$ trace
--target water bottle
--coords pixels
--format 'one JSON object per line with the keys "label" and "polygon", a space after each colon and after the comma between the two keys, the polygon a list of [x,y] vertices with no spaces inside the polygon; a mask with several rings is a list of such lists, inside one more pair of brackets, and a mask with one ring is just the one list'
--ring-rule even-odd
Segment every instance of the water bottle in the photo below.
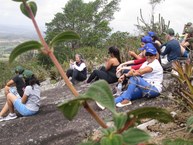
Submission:
{"label": "water bottle", "polygon": [[117,87],[117,95],[120,95],[122,91],[122,83],[119,83]]}

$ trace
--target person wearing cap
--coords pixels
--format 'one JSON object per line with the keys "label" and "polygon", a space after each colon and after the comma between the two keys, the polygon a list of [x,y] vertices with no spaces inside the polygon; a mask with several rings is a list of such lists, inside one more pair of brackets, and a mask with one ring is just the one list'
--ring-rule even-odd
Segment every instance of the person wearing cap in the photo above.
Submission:
{"label": "person wearing cap", "polygon": [[[16,66],[15,70],[15,74],[17,74],[9,81],[8,81],[5,87],[5,96],[10,92],[10,88],[12,91],[17,91],[21,97],[22,95],[23,97],[23,91],[25,87],[25,83],[23,79],[23,75],[24,69],[22,66]],[[15,89],[11,87],[14,86],[15,86],[17,90],[13,90]]]}
{"label": "person wearing cap", "polygon": [[3,112],[1,111],[0,117],[0,121],[12,120],[13,119],[17,118],[17,116],[13,109],[15,109],[23,116],[29,116],[34,115],[39,111],[40,101],[40,84],[39,82],[34,75],[32,71],[28,70],[24,70],[23,75],[24,78],[26,82],[26,86],[27,85],[25,89],[22,97],[19,96],[12,93],[11,92],[7,94],[7,100],[5,104],[7,104],[9,109],[9,113],[6,117],[2,117],[8,112]]}
{"label": "person wearing cap", "polygon": [[159,49],[160,48],[162,44],[161,40],[157,37],[156,33],[152,31],[149,31],[148,34],[152,39],[153,42],[158,45]]}
{"label": "person wearing cap", "polygon": [[[135,60],[146,58],[144,56],[144,52],[142,51],[138,54],[137,54],[133,51],[128,51],[128,54],[135,59],[137,59]],[[142,48],[146,43],[152,43],[152,38],[151,37],[147,35],[148,36],[143,36],[141,39],[141,44]]]}
{"label": "person wearing cap", "polygon": [[70,69],[68,69],[66,74],[68,78],[71,77],[73,78],[71,80],[72,84],[75,84],[75,80],[79,81],[83,81],[86,80],[87,76],[87,70],[86,65],[82,58],[80,54],[76,54],[75,57],[75,61],[76,59],[75,63],[73,60],[70,60]]}
{"label": "person wearing cap", "polygon": [[119,97],[115,98],[115,102],[117,107],[123,107],[131,104],[131,101],[137,99],[144,97],[152,98],[155,97],[159,96],[160,92],[162,91],[163,71],[162,67],[158,60],[156,58],[157,51],[153,44],[149,43],[148,43],[144,46],[146,50],[145,56],[146,55],[147,60],[143,63],[139,70],[131,70],[126,74],[122,75],[119,79],[119,81],[121,81],[127,77],[131,77],[129,79],[129,84],[127,90],[120,95]]}
{"label": "person wearing cap", "polygon": [[175,33],[173,29],[171,28],[169,28],[166,32],[165,34],[167,35],[165,36],[167,41],[168,41],[165,45],[164,43],[165,47],[165,50],[160,54],[163,56],[167,55],[167,59],[168,63],[164,64],[162,64],[164,70],[170,69],[172,66],[172,62],[176,60],[180,57],[181,57],[181,49],[179,41],[175,39],[174,34],[175,36]]}

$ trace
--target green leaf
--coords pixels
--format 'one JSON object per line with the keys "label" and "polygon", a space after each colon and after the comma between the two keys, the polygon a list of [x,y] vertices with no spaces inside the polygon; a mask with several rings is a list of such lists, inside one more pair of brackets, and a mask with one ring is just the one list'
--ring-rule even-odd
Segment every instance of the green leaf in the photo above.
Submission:
{"label": "green leaf", "polygon": [[164,140],[163,143],[163,145],[192,145],[193,143],[193,141],[191,141],[180,139],[171,140],[167,139],[169,140]]}
{"label": "green leaf", "polygon": [[[31,9],[34,16],[35,18],[37,10],[37,6],[35,2],[29,2],[27,3],[30,8]],[[29,14],[29,13],[25,7],[23,3],[20,5],[20,9],[24,15],[31,19],[30,15]]]}
{"label": "green leaf", "polygon": [[170,113],[166,110],[161,108],[153,107],[143,107],[145,108],[140,108],[129,112],[127,113],[128,117],[128,120],[126,121],[129,121],[131,116],[135,116],[137,120],[143,119],[146,118],[150,118],[155,119],[159,121],[165,123],[169,123],[167,122],[173,121],[173,119]]}
{"label": "green leaf", "polygon": [[122,128],[125,124],[127,120],[127,115],[124,113],[117,113],[119,114],[115,114],[113,117],[114,122],[117,129],[118,130]]}
{"label": "green leaf", "polygon": [[123,139],[122,135],[118,134],[111,134],[111,135],[107,137],[103,137],[100,142],[101,145],[122,145],[123,141]]}
{"label": "green leaf", "polygon": [[190,133],[193,129],[193,116],[192,116],[190,117],[189,117],[186,123],[187,125],[187,127]]}
{"label": "green leaf", "polygon": [[99,145],[101,144],[97,143],[89,141],[89,142],[77,144],[80,145]]}
{"label": "green leaf", "polygon": [[145,132],[139,129],[135,128],[131,128],[127,130],[128,131],[123,132],[123,138],[124,144],[135,145],[142,142],[146,141],[150,139],[150,136]]}
{"label": "green leaf", "polygon": [[42,44],[36,41],[28,41],[23,43],[22,43],[18,45],[18,46],[14,48],[9,57],[9,62],[12,63],[14,59],[23,53],[31,50],[36,50],[34,49],[40,50],[42,46]]}
{"label": "green leaf", "polygon": [[110,110],[111,112],[116,113],[115,108],[114,98],[111,90],[107,82],[103,80],[99,80],[99,81],[94,82],[89,88],[86,92],[85,94],[81,95],[80,96],[84,98],[91,99],[98,102],[100,104]]}
{"label": "green leaf", "polygon": [[79,35],[73,31],[66,31],[61,33],[60,33],[54,37],[51,41],[49,45],[52,47],[57,43],[67,41],[65,40],[69,40],[80,39]]}
{"label": "green leaf", "polygon": [[82,104],[83,101],[85,101],[85,99],[79,97],[79,98],[74,99],[60,104],[57,106],[63,113],[66,118],[70,120],[72,120],[76,115],[77,114],[81,104]]}

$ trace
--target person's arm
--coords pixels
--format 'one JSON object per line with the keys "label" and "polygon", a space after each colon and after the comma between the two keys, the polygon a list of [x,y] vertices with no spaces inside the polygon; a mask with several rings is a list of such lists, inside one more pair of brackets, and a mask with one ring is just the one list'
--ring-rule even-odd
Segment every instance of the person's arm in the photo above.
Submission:
{"label": "person's arm", "polygon": [[188,35],[190,34],[186,33],[181,43],[182,46],[184,46],[184,44],[188,41],[186,41],[188,37]]}
{"label": "person's arm", "polygon": [[28,96],[24,94],[21,99],[21,102],[24,104],[26,104],[28,97]]}
{"label": "person's arm", "polygon": [[145,57],[140,59],[134,60],[134,63],[132,64],[140,64],[146,61],[146,58]]}
{"label": "person's arm", "polygon": [[130,60],[130,61],[125,62],[119,65],[116,70],[118,71],[120,69],[126,65],[134,64],[134,60]]}
{"label": "person's arm", "polygon": [[137,70],[143,65],[141,64],[143,63],[131,66],[131,69]]}
{"label": "person's arm", "polygon": [[15,83],[14,80],[11,80],[7,82],[6,86],[10,87],[12,85]]}
{"label": "person's arm", "polygon": [[24,91],[24,93],[21,99],[21,102],[24,104],[26,104],[28,97],[29,96],[31,91],[32,91],[32,87],[31,86],[27,86]]}
{"label": "person's arm", "polygon": [[141,58],[140,54],[138,55],[134,52],[133,51],[129,51],[129,55],[135,58],[136,59],[140,59]]}
{"label": "person's arm", "polygon": [[146,73],[149,73],[153,71],[153,69],[151,67],[147,66],[143,68],[138,70],[131,69],[127,74],[125,74],[126,77],[133,76],[140,76]]}
{"label": "person's arm", "polygon": [[161,53],[162,56],[166,56],[165,55],[170,53],[171,49],[170,45],[167,45],[164,51],[164,52]]}
{"label": "person's arm", "polygon": [[83,71],[86,66],[85,63],[81,63],[81,65],[79,66],[76,65],[73,67],[79,71]]}

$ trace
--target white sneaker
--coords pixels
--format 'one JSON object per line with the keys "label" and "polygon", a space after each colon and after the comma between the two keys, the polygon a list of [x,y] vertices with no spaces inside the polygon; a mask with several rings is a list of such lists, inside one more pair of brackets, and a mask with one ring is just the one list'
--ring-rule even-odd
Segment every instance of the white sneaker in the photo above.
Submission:
{"label": "white sneaker", "polygon": [[129,103],[123,104],[120,102],[116,104],[116,107],[120,107],[118,108],[123,107],[133,104],[132,103],[131,101],[127,102]]}
{"label": "white sneaker", "polygon": [[3,121],[4,121],[4,117],[0,116],[0,122]]}
{"label": "white sneaker", "polygon": [[106,108],[100,104],[97,102],[96,101],[97,106],[101,109],[104,110]]}
{"label": "white sneaker", "polygon": [[8,121],[9,120],[16,119],[17,117],[18,116],[14,113],[10,113],[2,120]]}

